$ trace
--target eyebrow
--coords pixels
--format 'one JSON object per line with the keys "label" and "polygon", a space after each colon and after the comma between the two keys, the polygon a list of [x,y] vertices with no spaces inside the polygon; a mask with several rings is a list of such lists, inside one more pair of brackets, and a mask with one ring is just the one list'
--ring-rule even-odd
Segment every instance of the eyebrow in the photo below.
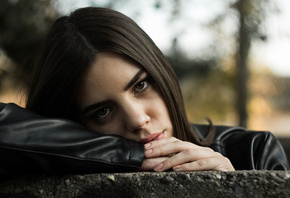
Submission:
{"label": "eyebrow", "polygon": [[139,72],[138,71],[135,75],[127,85],[125,86],[124,91],[126,91],[136,83],[139,79],[142,74],[146,72],[145,71],[144,69],[140,69]]}
{"label": "eyebrow", "polygon": [[82,114],[86,114],[88,112],[98,108],[104,105],[109,103],[111,101],[109,100],[105,100],[107,101],[98,102],[100,103],[95,103],[84,108],[82,112]]}
{"label": "eyebrow", "polygon": [[[100,103],[95,103],[84,108],[82,112],[82,114],[86,114],[88,112],[98,108],[102,106],[111,102],[110,100],[105,100],[107,101],[98,102]],[[130,81],[130,82],[125,86],[124,91],[126,91],[137,82],[142,74],[146,72],[145,71],[144,69],[140,69]]]}
{"label": "eyebrow", "polygon": [[139,79],[141,75],[145,73],[145,70],[143,69],[139,69],[141,70],[137,72],[139,73],[135,74],[135,75],[126,86],[124,89],[124,91],[126,91],[136,83]]}

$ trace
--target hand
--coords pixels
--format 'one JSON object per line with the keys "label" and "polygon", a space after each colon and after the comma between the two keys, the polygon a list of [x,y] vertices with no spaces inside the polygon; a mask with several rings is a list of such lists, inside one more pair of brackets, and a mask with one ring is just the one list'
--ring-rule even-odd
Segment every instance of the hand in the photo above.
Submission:
{"label": "hand", "polygon": [[167,159],[169,158],[167,157],[156,157],[158,158],[144,159],[140,170],[145,171],[153,171],[156,166],[161,163]]}
{"label": "hand", "polygon": [[154,171],[163,171],[167,170],[171,168],[175,171],[195,171],[206,170],[229,171],[233,171],[235,170],[230,161],[219,153],[212,150],[211,148],[199,146],[189,142],[183,141],[173,137],[169,138],[153,141],[144,145],[145,147],[145,157],[148,159],[167,156],[168,158],[154,167]]}

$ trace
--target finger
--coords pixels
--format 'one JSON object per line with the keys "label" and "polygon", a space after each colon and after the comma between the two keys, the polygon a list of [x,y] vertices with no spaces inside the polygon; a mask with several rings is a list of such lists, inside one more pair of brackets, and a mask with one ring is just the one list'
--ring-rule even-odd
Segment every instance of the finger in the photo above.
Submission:
{"label": "finger", "polygon": [[167,138],[158,140],[152,141],[148,143],[147,143],[144,145],[145,149],[149,149],[159,146],[169,143],[177,141],[181,141],[180,140],[174,137],[169,137],[171,138]]}
{"label": "finger", "polygon": [[154,147],[155,148],[147,149],[145,152],[145,157],[147,158],[151,158],[165,156],[178,153],[186,150],[190,150],[194,149],[198,150],[200,149],[204,150],[208,150],[212,151],[213,150],[208,147],[202,147],[189,142],[183,141],[178,140],[178,141],[169,142],[169,143]]}
{"label": "finger", "polygon": [[232,171],[236,170],[234,168],[228,159],[222,156],[217,157],[207,158],[200,159],[196,161],[183,164],[175,166],[173,168],[174,171],[203,171],[207,170],[226,171]]}
{"label": "finger", "polygon": [[154,167],[155,167],[159,164],[169,158],[167,157],[160,157],[158,158],[144,159],[141,167],[140,170],[145,171],[152,171]]}
{"label": "finger", "polygon": [[169,169],[177,165],[195,161],[206,158],[219,157],[223,155],[219,154],[221,153],[215,152],[209,148],[205,147],[201,147],[201,149],[192,149],[183,151],[169,158],[164,161],[159,165],[154,168],[155,171],[164,171]]}

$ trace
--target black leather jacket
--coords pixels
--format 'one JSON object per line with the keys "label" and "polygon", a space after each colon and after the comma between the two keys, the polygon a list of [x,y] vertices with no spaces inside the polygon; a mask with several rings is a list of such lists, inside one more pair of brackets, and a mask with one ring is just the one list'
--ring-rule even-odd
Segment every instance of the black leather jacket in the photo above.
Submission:
{"label": "black leather jacket", "polygon": [[[264,169],[271,170],[288,170],[289,166],[288,161],[283,148],[280,143],[277,139],[273,134],[269,132],[260,131],[251,131],[241,127],[215,126],[215,132],[216,132],[214,140],[210,147],[214,150],[229,158],[229,159],[236,170],[260,170]],[[205,135],[208,130],[208,126],[202,125],[192,125],[198,133],[200,139],[202,139]]]}
{"label": "black leather jacket", "polygon": [[14,104],[6,104],[0,103],[0,155],[1,159],[0,166],[0,175],[11,175],[21,173],[89,173],[112,172],[119,172],[138,171],[142,164],[144,156],[144,148],[143,144],[130,141],[124,138],[116,136],[105,136],[95,132],[86,129],[78,123],[62,119],[58,119],[46,118],[19,107]]}
{"label": "black leather jacket", "polygon": [[[0,167],[0,175],[5,176],[23,173],[78,173],[125,172],[138,171],[142,164],[144,156],[144,147],[142,144],[130,141],[118,136],[106,136],[86,129],[79,124],[68,120],[47,118],[36,114],[20,107],[14,104],[6,104],[0,103],[0,154],[1,158]],[[268,132],[255,132],[236,127],[226,127],[218,126],[216,129],[216,136],[212,148],[230,159],[233,165],[237,169],[266,169],[270,170],[275,169],[284,170],[288,169],[288,163],[282,147],[274,136]],[[199,137],[203,138],[208,130],[207,126],[199,125],[193,125],[198,133]]]}

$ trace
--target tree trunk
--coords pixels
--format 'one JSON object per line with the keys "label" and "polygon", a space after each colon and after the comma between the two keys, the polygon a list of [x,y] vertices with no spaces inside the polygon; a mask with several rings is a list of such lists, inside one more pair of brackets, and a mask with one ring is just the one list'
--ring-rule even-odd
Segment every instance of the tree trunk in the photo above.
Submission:
{"label": "tree trunk", "polygon": [[247,111],[247,101],[248,91],[247,87],[248,77],[248,71],[247,58],[249,53],[250,43],[250,35],[248,30],[246,24],[247,9],[246,9],[248,2],[249,4],[248,0],[239,0],[238,5],[237,11],[239,12],[239,23],[240,23],[238,39],[237,46],[238,46],[236,59],[237,73],[237,110],[239,118],[239,125],[245,127],[247,126],[247,120],[248,116]]}

